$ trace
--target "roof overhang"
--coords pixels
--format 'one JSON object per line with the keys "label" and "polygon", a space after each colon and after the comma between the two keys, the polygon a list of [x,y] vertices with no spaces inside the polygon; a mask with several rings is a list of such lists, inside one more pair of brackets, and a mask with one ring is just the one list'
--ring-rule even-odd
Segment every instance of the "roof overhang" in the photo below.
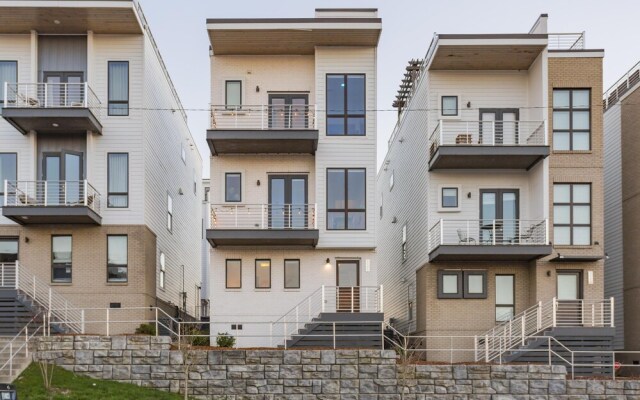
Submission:
{"label": "roof overhang", "polygon": [[511,261],[531,261],[551,254],[552,250],[552,245],[496,245],[488,246],[450,245],[441,245],[429,253],[429,262],[447,261],[470,262],[480,261],[484,262]]}
{"label": "roof overhang", "polygon": [[64,224],[64,225],[73,224],[100,225],[102,220],[100,215],[90,208],[86,206],[76,206],[72,207],[66,206],[6,206],[2,208],[3,216],[21,225]]}
{"label": "roof overhang", "polygon": [[558,254],[557,256],[549,260],[551,262],[567,262],[571,263],[576,262],[591,262],[600,261],[606,257],[603,255],[564,255]]}
{"label": "roof overhang", "polygon": [[143,32],[141,23],[136,11],[135,4],[132,0],[114,0],[110,1],[92,0],[63,0],[59,1],[45,0],[2,0],[0,4],[0,34],[28,34],[33,30],[41,34],[86,34],[88,30],[98,34],[139,34]]}
{"label": "roof overhang", "polygon": [[377,47],[382,27],[380,18],[317,18],[279,19],[207,19],[207,27],[213,54],[218,55],[313,55],[317,46],[342,46]]}
{"label": "roof overhang", "polygon": [[206,232],[206,237],[212,247],[242,247],[246,248],[265,247],[278,248],[282,249],[287,248],[315,248],[319,239],[319,230],[315,229],[268,229],[263,230],[255,229],[208,229]]}

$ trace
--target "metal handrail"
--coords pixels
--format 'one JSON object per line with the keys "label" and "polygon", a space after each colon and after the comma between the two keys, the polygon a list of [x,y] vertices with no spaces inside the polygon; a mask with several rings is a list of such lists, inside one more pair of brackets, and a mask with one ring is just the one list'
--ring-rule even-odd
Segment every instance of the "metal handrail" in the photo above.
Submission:
{"label": "metal handrail", "polygon": [[97,189],[86,180],[70,181],[49,181],[45,180],[31,181],[14,181],[4,180],[4,206],[22,207],[41,206],[53,206],[57,207],[62,206],[70,207],[85,206],[100,214],[101,210],[101,196]]}
{"label": "metal handrail", "polygon": [[553,50],[584,50],[586,45],[585,40],[585,31],[577,33],[552,33],[548,34],[548,49]]}
{"label": "metal handrail", "polygon": [[287,104],[277,105],[273,104],[261,105],[244,105],[211,105],[211,129],[241,129],[264,130],[312,130],[317,129],[317,110],[315,105],[305,104]]}
{"label": "metal handrail", "polygon": [[443,245],[468,245],[472,246],[501,245],[510,245],[514,246],[525,245],[548,245],[548,220],[500,219],[439,219],[429,230],[429,251],[433,251],[437,247]]}
{"label": "metal handrail", "polygon": [[[25,355],[25,359],[29,359],[29,346],[33,338],[41,333],[42,333],[43,337],[46,333],[45,326],[39,323],[39,319],[46,319],[45,313],[39,312],[30,320],[26,324],[23,328],[0,349],[0,356],[5,356],[8,352],[8,358],[0,367],[0,372],[8,370],[9,377],[13,377],[15,372],[19,373],[22,371],[16,371],[16,367],[14,364],[14,358],[24,350]],[[23,366],[24,367],[28,366],[28,362]]]}
{"label": "metal handrail", "polygon": [[316,212],[318,204],[227,204],[211,204],[211,212],[210,216],[211,220],[211,229],[318,229]]}
{"label": "metal handrail", "polygon": [[606,110],[614,104],[626,93],[637,84],[640,82],[640,61],[631,68],[619,79],[604,92],[603,97],[603,108]]}

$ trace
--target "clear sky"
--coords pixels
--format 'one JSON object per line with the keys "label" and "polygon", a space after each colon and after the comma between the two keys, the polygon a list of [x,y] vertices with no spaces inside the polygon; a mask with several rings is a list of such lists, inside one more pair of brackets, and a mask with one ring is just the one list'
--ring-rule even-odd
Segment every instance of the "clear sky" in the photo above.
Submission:
{"label": "clear sky", "polygon": [[[541,13],[549,13],[549,32],[586,32],[586,44],[588,48],[605,49],[604,72],[605,90],[640,60],[640,0],[454,0],[280,0],[276,1],[256,0],[231,1],[209,0],[140,0],[159,47],[185,108],[190,109],[205,109],[210,102],[209,91],[209,45],[206,29],[206,18],[236,18],[313,17],[315,8],[350,7],[378,8],[383,26],[378,55],[378,100],[377,109],[390,110],[407,61],[424,56],[434,33],[526,33]],[[201,111],[189,111],[189,124],[203,158],[204,176],[209,176],[209,150],[205,140],[209,113]],[[378,164],[383,160],[387,141],[395,125],[396,115],[395,111],[378,111]]]}

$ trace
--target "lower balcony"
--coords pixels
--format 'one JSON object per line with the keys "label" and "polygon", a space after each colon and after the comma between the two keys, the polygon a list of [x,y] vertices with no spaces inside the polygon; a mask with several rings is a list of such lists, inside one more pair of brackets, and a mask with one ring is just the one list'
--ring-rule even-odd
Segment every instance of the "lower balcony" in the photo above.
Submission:
{"label": "lower balcony", "polygon": [[316,205],[312,204],[241,204],[237,205],[221,204],[213,204],[211,208],[211,228],[206,231],[207,239],[212,247],[254,247],[258,246],[286,248],[313,248],[317,245],[319,237],[316,215]]}
{"label": "lower balcony", "polygon": [[429,261],[528,261],[537,259],[551,254],[552,248],[549,242],[548,227],[548,220],[502,220],[494,219],[472,220],[449,220],[441,219],[429,230]]}
{"label": "lower balcony", "polygon": [[4,202],[1,215],[22,225],[53,224],[84,224],[101,225],[100,206],[101,202],[100,193],[86,180],[81,181],[4,181]]}

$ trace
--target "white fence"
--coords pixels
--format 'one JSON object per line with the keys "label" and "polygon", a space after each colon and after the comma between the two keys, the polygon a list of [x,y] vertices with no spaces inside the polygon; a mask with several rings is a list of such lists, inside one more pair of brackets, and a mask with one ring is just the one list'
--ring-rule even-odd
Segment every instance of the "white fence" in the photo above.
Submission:
{"label": "white fence", "polygon": [[240,204],[236,205],[226,204],[211,204],[211,229],[317,229],[316,204]]}
{"label": "white fence", "polygon": [[237,129],[260,130],[296,130],[317,129],[316,124],[317,118],[315,106],[306,104],[284,104],[280,105],[271,104],[267,105],[243,105],[239,106],[217,105],[211,105],[211,129]]}
{"label": "white fence", "polygon": [[87,180],[75,181],[11,181],[5,180],[4,185],[4,206],[24,207],[37,206],[85,206],[100,214],[101,206],[101,195]]}

